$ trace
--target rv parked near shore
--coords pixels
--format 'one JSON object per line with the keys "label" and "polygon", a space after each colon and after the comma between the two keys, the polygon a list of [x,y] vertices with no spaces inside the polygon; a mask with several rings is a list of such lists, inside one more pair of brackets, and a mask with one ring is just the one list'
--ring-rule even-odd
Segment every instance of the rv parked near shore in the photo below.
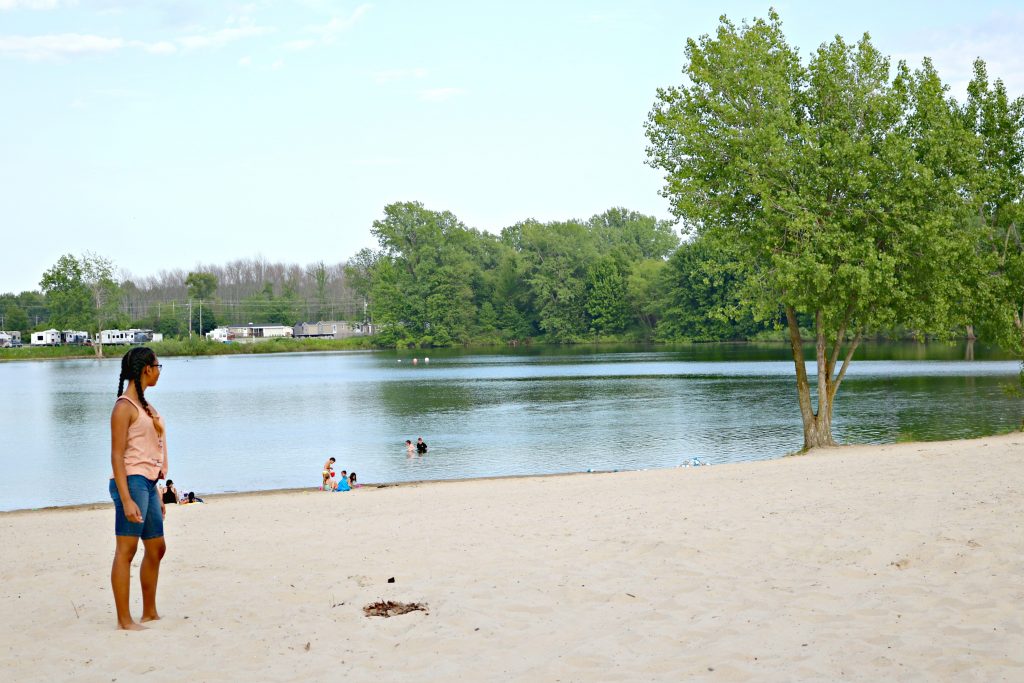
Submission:
{"label": "rv parked near shore", "polygon": [[114,329],[101,331],[99,337],[99,342],[104,345],[122,345],[143,344],[149,342],[158,342],[163,340],[163,335],[160,333],[154,333],[152,330],[131,328],[127,330],[122,330]]}
{"label": "rv parked near shore", "polygon": [[18,347],[22,346],[21,332],[17,330],[8,331],[0,330],[0,348],[5,348]]}
{"label": "rv parked near shore", "polygon": [[67,345],[83,345],[90,342],[90,338],[88,332],[71,330],[63,330],[60,336],[61,340],[60,343]]}
{"label": "rv parked near shore", "polygon": [[61,341],[61,333],[55,329],[44,330],[46,331],[33,332],[29,343],[33,346],[53,346],[60,345]]}

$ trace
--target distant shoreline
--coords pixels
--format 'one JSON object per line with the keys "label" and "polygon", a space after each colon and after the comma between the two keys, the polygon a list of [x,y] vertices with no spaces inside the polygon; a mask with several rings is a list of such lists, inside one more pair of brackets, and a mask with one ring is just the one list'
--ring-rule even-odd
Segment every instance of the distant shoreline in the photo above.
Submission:
{"label": "distant shoreline", "polygon": [[[476,477],[414,480],[390,482],[370,482],[362,483],[359,488],[368,490],[389,488],[410,487],[438,484],[457,484],[467,482],[477,482],[547,478],[569,477],[596,474],[613,474],[617,473],[676,469],[673,467],[649,468],[643,470],[595,470],[591,472],[578,471],[570,472],[528,474],[498,475]],[[294,487],[263,489],[257,489],[246,491],[229,491],[200,494],[204,501],[210,500],[283,495],[298,493],[314,493],[321,494],[334,492],[325,492],[317,486],[310,487]],[[52,505],[35,508],[19,508],[8,510],[0,510],[0,517],[49,512],[71,512],[75,511],[105,509],[110,506],[111,500],[79,503],[65,505]]]}

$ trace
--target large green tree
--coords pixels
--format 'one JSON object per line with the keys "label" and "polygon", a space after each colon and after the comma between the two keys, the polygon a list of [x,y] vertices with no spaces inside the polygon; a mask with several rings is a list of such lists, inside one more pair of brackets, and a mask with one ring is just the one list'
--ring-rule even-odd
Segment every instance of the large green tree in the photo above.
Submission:
{"label": "large green tree", "polygon": [[544,224],[529,221],[522,225],[521,242],[525,281],[529,287],[539,326],[549,340],[563,343],[585,341],[589,334],[588,296],[587,285],[589,269],[598,257],[597,247],[587,226],[577,221],[556,222]]}
{"label": "large green tree", "polygon": [[189,273],[186,278],[185,283],[188,289],[188,294],[190,298],[198,300],[209,300],[213,298],[218,286],[218,280],[215,274],[207,272],[194,271]]}
{"label": "large green tree", "polygon": [[188,293],[192,307],[191,313],[193,320],[189,320],[189,335],[191,336],[193,323],[200,334],[205,334],[217,327],[216,315],[213,307],[205,304],[212,303],[219,283],[216,275],[210,272],[192,271],[187,276],[185,282],[188,289]]}
{"label": "large green tree", "polygon": [[383,219],[374,222],[371,231],[379,242],[380,252],[365,277],[370,284],[371,304],[374,320],[385,342],[443,345],[468,340],[476,319],[476,308],[472,284],[477,280],[479,267],[473,259],[474,242],[480,235],[466,228],[452,213],[427,210],[420,202],[404,202],[387,205]]}
{"label": "large green tree", "polygon": [[1024,244],[1021,237],[1024,224],[1024,96],[1011,100],[1001,79],[990,82],[985,63],[978,59],[974,65],[974,76],[968,87],[968,96],[962,111],[966,124],[976,135],[976,167],[971,175],[975,212],[971,218],[981,226],[983,236],[978,248],[982,266],[977,290],[976,320],[983,335],[1024,357]]}
{"label": "large green tree", "polygon": [[[89,292],[92,305],[90,325],[84,329],[96,331],[96,340],[100,339],[99,333],[110,321],[119,322],[120,287],[114,278],[114,266],[111,260],[87,251],[80,260],[82,279]],[[96,355],[102,355],[102,344],[96,343]]]}
{"label": "large green tree", "polygon": [[[740,299],[759,319],[769,319],[781,306],[787,318],[806,448],[833,444],[832,419],[835,397],[864,333],[900,323],[920,333],[946,331],[956,320],[966,287],[955,264],[973,250],[975,234],[957,228],[964,190],[961,171],[971,148],[970,138],[929,61],[913,73],[901,62],[891,78],[889,62],[865,36],[853,46],[838,38],[818,48],[806,66],[785,39],[778,14],[737,26],[723,18],[715,35],[687,41],[684,85],[660,90],[647,125],[650,164],[666,172],[665,194],[687,231],[731,245],[745,277]],[[809,381],[798,318],[802,312],[814,323],[816,392]]]}
{"label": "large green tree", "polygon": [[14,302],[6,303],[6,305],[3,310],[3,322],[0,329],[11,331],[19,331],[25,334],[29,329],[29,318],[24,309]]}
{"label": "large green tree", "polygon": [[58,329],[78,329],[91,327],[93,306],[90,290],[85,281],[81,262],[72,254],[65,254],[49,269],[45,271],[40,281],[40,287],[45,296],[50,315],[48,323]]}
{"label": "large green tree", "polygon": [[728,245],[717,244],[709,238],[698,237],[681,245],[660,272],[656,298],[660,305],[658,309],[660,316],[657,332],[658,338],[665,341],[677,340],[706,341],[745,339],[766,328],[765,324],[755,323],[750,307],[742,304],[742,290],[745,279],[740,260],[728,249]]}
{"label": "large green tree", "polygon": [[629,315],[626,282],[613,258],[607,255],[590,266],[588,270],[587,288],[588,292],[587,311],[590,317],[591,329],[595,334],[616,334],[624,331]]}

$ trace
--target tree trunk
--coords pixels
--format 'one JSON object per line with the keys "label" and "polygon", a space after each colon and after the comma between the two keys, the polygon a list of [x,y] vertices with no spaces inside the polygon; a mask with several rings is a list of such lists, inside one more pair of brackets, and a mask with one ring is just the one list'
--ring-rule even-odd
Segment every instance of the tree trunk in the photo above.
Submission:
{"label": "tree trunk", "polygon": [[845,324],[837,333],[832,355],[828,356],[822,311],[816,311],[817,407],[813,406],[800,332],[795,309],[786,305],[786,312],[791,348],[796,372],[798,400],[802,417],[804,440],[803,451],[820,447],[837,446],[832,433],[832,410],[836,394],[860,339],[859,332],[853,341],[844,359],[840,371],[836,377],[832,376],[846,332]]}

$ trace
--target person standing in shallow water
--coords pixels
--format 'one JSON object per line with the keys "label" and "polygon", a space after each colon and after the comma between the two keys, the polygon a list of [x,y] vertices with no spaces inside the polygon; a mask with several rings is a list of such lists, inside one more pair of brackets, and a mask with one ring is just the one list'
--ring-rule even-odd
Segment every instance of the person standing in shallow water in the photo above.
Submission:
{"label": "person standing in shallow water", "polygon": [[157,620],[156,595],[160,564],[166,550],[163,526],[165,507],[157,491],[157,481],[166,477],[168,462],[164,423],[157,411],[146,401],[145,390],[156,385],[160,377],[162,367],[151,348],[137,347],[130,350],[122,359],[117,396],[111,416],[111,462],[113,472],[108,487],[115,507],[115,532],[116,546],[111,572],[111,581],[119,629],[140,630],[146,628],[133,620],[129,608],[131,565],[141,537],[145,552],[139,573],[143,600],[142,622]]}

